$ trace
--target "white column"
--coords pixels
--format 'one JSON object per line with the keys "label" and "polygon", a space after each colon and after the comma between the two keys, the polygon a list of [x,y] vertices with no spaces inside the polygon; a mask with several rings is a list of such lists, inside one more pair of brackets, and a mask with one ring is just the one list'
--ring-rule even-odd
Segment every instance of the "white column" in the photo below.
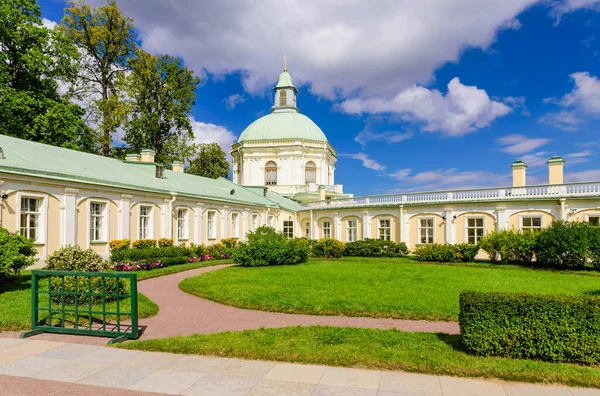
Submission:
{"label": "white column", "polygon": [[408,247],[409,240],[408,219],[408,217],[405,208],[402,206],[400,206],[399,209],[400,232],[400,242],[404,242]]}
{"label": "white column", "polygon": [[194,243],[197,244],[202,244],[202,218],[203,220],[202,211],[202,203],[198,202],[197,201],[194,217]]}
{"label": "white column", "polygon": [[496,230],[498,231],[505,230],[507,227],[507,218],[506,207],[497,207],[496,210],[496,223],[497,225]]}
{"label": "white column", "polygon": [[164,198],[161,207],[162,211],[161,228],[161,238],[170,238],[171,215],[170,200],[169,198]]}
{"label": "white column", "polygon": [[77,232],[77,203],[76,201],[79,190],[72,188],[65,188],[64,191],[62,236],[63,236],[61,245],[64,246],[77,244],[76,238]]}
{"label": "white column", "polygon": [[335,213],[334,216],[334,223],[333,227],[334,229],[332,237],[336,239],[341,241],[342,240],[341,235],[341,224],[338,213]]}
{"label": "white column", "polygon": [[227,238],[229,233],[228,230],[228,219],[229,209],[228,205],[223,207],[222,216],[222,235],[221,239]]}
{"label": "white column", "polygon": [[248,213],[249,209],[245,208],[242,214],[242,220],[240,230],[241,234],[241,240],[244,241],[246,240],[246,235],[248,231]]}
{"label": "white column", "polygon": [[118,239],[133,239],[130,236],[130,202],[132,195],[122,194],[119,203],[119,213],[118,218],[119,222],[118,229]]}
{"label": "white column", "polygon": [[453,212],[452,208],[447,208],[444,213],[446,218],[445,223],[445,243],[455,244],[455,224],[452,218],[453,216]]}
{"label": "white column", "polygon": [[370,217],[367,210],[366,212],[362,212],[363,232],[363,239],[370,238],[371,238],[370,225]]}

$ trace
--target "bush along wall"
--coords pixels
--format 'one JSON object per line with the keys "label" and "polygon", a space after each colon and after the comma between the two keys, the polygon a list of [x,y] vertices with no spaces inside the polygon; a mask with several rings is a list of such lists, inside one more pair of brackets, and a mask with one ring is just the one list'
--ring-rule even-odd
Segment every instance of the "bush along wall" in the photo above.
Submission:
{"label": "bush along wall", "polygon": [[414,254],[418,261],[425,262],[473,262],[479,251],[479,244],[428,244],[420,246],[415,249]]}
{"label": "bush along wall", "polygon": [[575,296],[518,294],[506,293],[462,291],[459,302],[460,306],[459,321],[463,344],[470,352],[483,356],[502,356],[514,358],[540,359],[555,362],[569,362],[595,364],[600,362],[600,298]]}
{"label": "bush along wall", "polygon": [[247,233],[247,243],[240,243],[234,257],[234,262],[243,266],[253,267],[258,266],[287,265],[302,263],[307,261],[309,256],[310,251],[308,240],[299,238],[288,238],[281,233],[276,232],[272,227],[266,226],[260,226],[253,232]]}
{"label": "bush along wall", "polygon": [[18,275],[21,270],[31,265],[35,262],[35,256],[37,252],[34,246],[34,241],[23,236],[17,233],[11,233],[4,228],[0,228],[0,286],[10,275]]}
{"label": "bush along wall", "polygon": [[373,257],[396,257],[406,255],[408,254],[408,248],[404,242],[397,243],[392,241],[388,241],[376,239],[368,239],[359,240],[345,243],[344,256]]}

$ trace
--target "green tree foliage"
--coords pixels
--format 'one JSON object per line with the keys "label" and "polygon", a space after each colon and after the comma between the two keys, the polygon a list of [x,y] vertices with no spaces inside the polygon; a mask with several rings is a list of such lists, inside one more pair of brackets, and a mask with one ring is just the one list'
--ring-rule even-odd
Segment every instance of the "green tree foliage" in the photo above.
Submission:
{"label": "green tree foliage", "polygon": [[60,29],[72,40],[82,53],[77,84],[71,88],[72,94],[91,102],[91,118],[99,127],[103,155],[109,156],[110,150],[112,135],[123,122],[128,112],[127,106],[123,98],[125,82],[125,76],[137,51],[135,40],[133,20],[125,16],[119,8],[115,0],[107,0],[106,4],[93,9],[81,0],[73,0],[68,2]]}
{"label": "green tree foliage", "polygon": [[226,154],[217,143],[197,144],[197,150],[193,158],[189,162],[189,166],[188,173],[211,178],[217,178],[222,177],[227,178],[229,174],[229,163],[226,158]]}
{"label": "green tree foliage", "polygon": [[35,0],[5,0],[0,5],[0,133],[21,138],[64,147],[93,151],[95,140],[91,130],[82,119],[85,111],[59,94],[59,81],[65,84],[72,83],[76,77],[78,52],[67,37],[59,31],[42,26],[41,11]]}
{"label": "green tree foliage", "polygon": [[156,162],[168,163],[177,160],[184,160],[183,155],[178,148],[178,141],[193,138],[192,129],[189,117],[192,107],[195,103],[195,91],[201,80],[178,59],[167,55],[155,56],[139,50],[138,56],[132,63],[132,72],[128,79],[128,92],[131,99],[131,119],[127,122],[126,133],[124,139],[135,152],[139,152],[142,148],[154,148]]}

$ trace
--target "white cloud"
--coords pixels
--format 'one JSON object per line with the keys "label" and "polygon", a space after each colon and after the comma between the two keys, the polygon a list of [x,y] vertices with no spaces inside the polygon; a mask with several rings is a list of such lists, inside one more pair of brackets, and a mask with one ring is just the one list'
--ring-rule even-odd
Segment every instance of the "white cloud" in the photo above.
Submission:
{"label": "white cloud", "polygon": [[544,166],[551,155],[547,152],[535,152],[537,153],[528,154],[521,157],[520,156],[520,160],[524,162],[529,168]]}
{"label": "white cloud", "polygon": [[410,139],[414,136],[413,132],[400,132],[394,131],[374,132],[370,127],[366,127],[353,139],[364,147],[368,143],[372,141],[382,141],[390,144],[393,143],[399,143],[406,140]]}
{"label": "white cloud", "polygon": [[58,24],[57,22],[50,20],[46,18],[42,18],[42,26],[43,26],[49,29],[54,29]]}
{"label": "white cloud", "polygon": [[225,105],[226,103],[226,109],[229,111],[233,110],[237,105],[243,103],[247,100],[246,97],[238,93],[231,95],[224,99]]}
{"label": "white cloud", "polygon": [[[362,0],[269,0],[209,1],[187,0],[170,1],[158,0],[119,0],[120,7],[134,19],[145,49],[153,53],[167,53],[181,57],[198,74],[208,73],[219,75],[235,72],[241,74],[244,88],[252,94],[260,93],[273,85],[283,66],[282,55],[288,53],[288,67],[296,84],[310,83],[312,93],[332,98],[339,95],[343,98],[358,92],[366,97],[377,95],[389,97],[409,85],[431,83],[434,70],[445,63],[457,61],[464,50],[470,48],[488,49],[502,25],[515,27],[514,18],[537,0],[453,0],[367,2]],[[104,0],[91,0],[92,5],[102,4]]]}
{"label": "white cloud", "polygon": [[595,170],[589,170],[577,172],[565,172],[564,177],[566,183],[582,182],[592,181],[596,181],[600,180],[600,168]]}
{"label": "white cloud", "polygon": [[382,171],[386,169],[386,166],[382,165],[375,160],[371,158],[365,153],[357,153],[355,154],[340,154],[340,156],[354,159],[362,161],[362,165],[367,168],[378,171]]}
{"label": "white cloud", "polygon": [[472,188],[491,187],[510,184],[510,175],[508,172],[504,174],[482,171],[459,171],[454,168],[449,169],[441,169],[419,172],[411,176],[410,169],[404,169],[388,175],[402,182],[402,187],[393,189],[388,192],[429,191],[436,191],[450,189],[465,189]]}
{"label": "white cloud", "polygon": [[487,126],[496,118],[508,114],[512,109],[506,105],[490,99],[485,91],[474,86],[464,86],[458,78],[453,78],[448,85],[448,91],[445,96],[436,89],[432,90],[419,86],[413,86],[402,90],[392,99],[377,98],[361,99],[357,98],[344,101],[340,106],[342,110],[350,114],[364,114],[395,113],[402,114],[406,120],[412,120],[425,123],[423,130],[430,131],[439,131],[450,136],[459,136]]}
{"label": "white cloud", "polygon": [[497,143],[504,147],[501,148],[501,151],[514,155],[523,154],[530,152],[548,143],[551,139],[539,138],[529,138],[523,135],[514,134],[512,135],[508,135],[501,138],[497,139]]}
{"label": "white cloud", "polygon": [[530,113],[526,106],[526,99],[524,96],[516,97],[508,96],[503,98],[502,97],[501,101],[506,104],[510,107],[514,109],[520,109],[522,114],[526,116],[530,116]]}
{"label": "white cloud", "polygon": [[567,111],[560,111],[553,113],[549,113],[539,118],[538,122],[566,131],[576,131],[578,127],[583,121],[575,114],[571,112]]}
{"label": "white cloud", "polygon": [[516,18],[512,18],[512,19],[505,21],[500,27],[500,29],[513,30],[519,30],[522,26],[521,22]]}
{"label": "white cloud", "polygon": [[596,77],[591,75],[587,72],[578,72],[570,75],[575,84],[573,90],[558,101],[561,106],[574,108],[586,114],[594,116],[600,116],[600,80]]}
{"label": "white cloud", "polygon": [[197,121],[194,117],[190,117],[194,136],[194,143],[218,143],[225,152],[229,153],[231,144],[233,144],[236,140],[236,136],[229,130],[223,126]]}
{"label": "white cloud", "polygon": [[567,13],[573,12],[581,9],[596,10],[600,10],[600,0],[557,0],[552,3],[551,10],[551,15],[556,16],[556,22],[559,23],[560,21],[560,17]]}
{"label": "white cloud", "polygon": [[589,157],[593,155],[592,151],[588,150],[585,150],[580,152],[570,153],[564,156],[567,165],[572,165],[584,163],[589,161]]}

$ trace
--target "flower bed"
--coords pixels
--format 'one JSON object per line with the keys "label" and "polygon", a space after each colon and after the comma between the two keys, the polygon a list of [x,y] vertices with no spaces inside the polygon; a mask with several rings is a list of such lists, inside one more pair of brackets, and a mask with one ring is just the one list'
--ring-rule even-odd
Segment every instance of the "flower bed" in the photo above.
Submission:
{"label": "flower bed", "polygon": [[159,268],[163,268],[164,266],[160,260],[151,263],[129,262],[120,263],[113,266],[112,269],[116,271],[145,271],[154,269]]}
{"label": "flower bed", "polygon": [[[213,260],[216,258],[210,255],[201,255],[190,258],[166,258],[162,260],[158,260],[151,262],[135,261],[121,262],[111,267],[112,270],[117,271],[146,271],[169,266],[187,263],[192,263]],[[234,255],[225,253],[219,256],[218,259],[231,259]]]}

